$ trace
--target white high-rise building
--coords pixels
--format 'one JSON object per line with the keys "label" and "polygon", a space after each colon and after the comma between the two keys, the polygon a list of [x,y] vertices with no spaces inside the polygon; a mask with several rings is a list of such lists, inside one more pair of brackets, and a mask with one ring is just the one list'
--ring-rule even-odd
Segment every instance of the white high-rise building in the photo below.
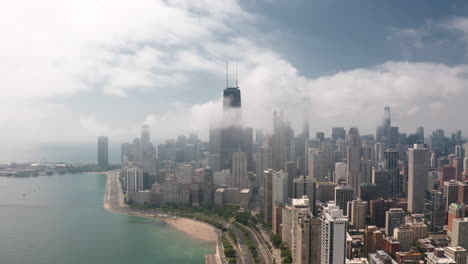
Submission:
{"label": "white high-rise building", "polygon": [[333,203],[329,203],[323,210],[322,221],[322,231],[321,264],[341,264],[345,263],[346,257],[346,239],[348,219],[344,216],[342,210],[337,206]]}
{"label": "white high-rise building", "polygon": [[125,168],[121,170],[121,175],[124,179],[126,184],[126,188],[127,192],[132,191],[139,191],[143,190],[143,170],[139,168],[133,167],[129,167],[131,168]]}
{"label": "white high-rise building", "polygon": [[320,263],[321,251],[321,219],[313,216],[310,209],[311,208],[310,201],[306,195],[299,199],[292,199],[291,207],[287,205],[282,208],[282,241],[290,248],[292,255],[293,263],[300,264],[311,264]]}
{"label": "white high-rise building", "polygon": [[342,162],[336,162],[335,165],[334,178],[334,182],[338,184],[340,184],[340,182],[346,181],[347,165],[346,163]]}
{"label": "white high-rise building", "polygon": [[[298,260],[299,256],[303,256],[304,251],[308,248],[310,241],[305,239],[304,235],[304,223],[301,221],[311,217],[309,199],[305,196],[301,199],[292,199],[292,209],[291,234],[291,251],[293,256],[293,260],[296,259],[295,263],[300,263]],[[309,232],[310,225],[307,224],[305,229]],[[309,259],[308,254],[306,258]],[[308,220],[307,223],[310,223]],[[306,245],[306,248],[303,247]]]}
{"label": "white high-rise building", "polygon": [[413,243],[413,230],[409,228],[404,226],[402,226],[394,228],[393,234],[393,238],[399,242],[400,242],[400,250],[403,252],[407,252],[411,250]]}
{"label": "white high-rise building", "polygon": [[309,148],[308,152],[309,166],[309,177],[315,179],[319,182],[323,182],[328,181],[327,176],[328,176],[325,158],[325,153],[315,148]]}
{"label": "white high-rise building", "polygon": [[263,172],[267,170],[272,168],[271,165],[271,148],[267,145],[265,145],[261,147],[260,151],[261,169],[261,173],[260,186],[263,186],[264,182]]}
{"label": "white high-rise building", "polygon": [[459,246],[464,248],[468,248],[468,219],[467,217],[465,218],[456,218],[452,220],[452,235],[451,246]]}
{"label": "white high-rise building", "polygon": [[192,182],[193,171],[193,167],[189,164],[184,164],[180,166],[180,167],[178,175],[178,182],[181,183],[186,183],[191,184]]}
{"label": "white high-rise building", "polygon": [[248,178],[247,167],[247,157],[245,152],[234,152],[232,156],[232,171],[229,186],[233,188],[248,189],[250,188],[250,183]]}
{"label": "white high-rise building", "polygon": [[427,178],[429,171],[429,153],[428,149],[421,144],[414,144],[414,148],[409,148],[408,153],[408,211],[412,213],[424,212],[425,196],[425,192],[427,188]]}
{"label": "white high-rise building", "polygon": [[347,214],[351,215],[351,224],[357,229],[364,229],[366,225],[367,209],[367,202],[359,199],[358,200],[354,200],[350,202],[351,204],[350,208],[351,212]]}
{"label": "white high-rise building", "polygon": [[218,186],[227,185],[230,175],[230,171],[228,170],[221,170],[223,171],[214,172],[214,181],[213,183]]}
{"label": "white high-rise building", "polygon": [[354,190],[354,197],[356,197],[361,183],[361,142],[359,132],[357,128],[350,128],[348,135],[348,144],[347,155],[348,159],[347,164],[348,165],[347,170],[347,182]]}
{"label": "white high-rise building", "polygon": [[445,247],[444,250],[444,254],[448,257],[454,260],[458,264],[466,264],[467,262],[467,258],[468,254],[467,250],[461,247]]}
{"label": "white high-rise building", "polygon": [[288,196],[288,174],[282,171],[278,171],[280,172],[274,172],[273,177],[273,187],[272,185],[273,191],[272,193],[273,197],[273,204],[277,203],[281,203],[283,204],[287,202]]}
{"label": "white high-rise building", "polygon": [[383,162],[385,157],[384,158],[385,146],[383,143],[375,143],[374,147],[375,155],[375,161],[379,162]]}
{"label": "white high-rise building", "polygon": [[432,153],[430,159],[430,168],[434,168],[433,169],[437,168],[437,161],[435,153]]}

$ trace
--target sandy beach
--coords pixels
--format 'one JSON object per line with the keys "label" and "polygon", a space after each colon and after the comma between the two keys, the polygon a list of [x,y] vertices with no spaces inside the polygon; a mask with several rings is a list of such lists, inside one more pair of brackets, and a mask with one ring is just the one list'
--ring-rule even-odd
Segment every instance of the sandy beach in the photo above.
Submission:
{"label": "sandy beach", "polygon": [[107,182],[106,187],[103,204],[103,208],[111,212],[136,216],[156,218],[163,220],[170,225],[180,231],[196,239],[199,239],[213,244],[217,244],[217,236],[214,227],[208,224],[188,218],[179,218],[181,217],[174,218],[164,213],[158,214],[132,209],[125,205],[121,185],[118,179],[118,171],[109,171],[111,172],[99,173],[102,174],[106,174],[107,178]]}
{"label": "sandy beach", "polygon": [[208,224],[198,221],[191,219],[185,218],[181,218],[164,218],[165,221],[172,226],[180,231],[181,231],[192,237],[209,242],[209,243],[217,244],[217,236],[215,232],[215,228]]}

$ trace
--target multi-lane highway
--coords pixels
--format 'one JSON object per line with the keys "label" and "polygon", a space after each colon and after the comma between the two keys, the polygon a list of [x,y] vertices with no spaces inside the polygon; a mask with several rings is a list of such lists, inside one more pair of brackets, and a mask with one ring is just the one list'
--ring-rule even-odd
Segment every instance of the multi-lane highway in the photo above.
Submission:
{"label": "multi-lane highway", "polygon": [[247,245],[247,242],[245,237],[241,230],[236,227],[237,226],[232,225],[230,226],[235,234],[237,239],[240,256],[243,264],[254,264],[254,262],[249,249]]}

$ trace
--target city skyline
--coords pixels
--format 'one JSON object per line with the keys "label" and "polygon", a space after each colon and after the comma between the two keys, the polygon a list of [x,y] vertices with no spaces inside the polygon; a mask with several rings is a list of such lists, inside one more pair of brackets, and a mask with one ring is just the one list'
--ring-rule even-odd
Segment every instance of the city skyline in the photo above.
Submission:
{"label": "city skyline", "polygon": [[468,2],[460,1],[399,0],[380,2],[373,0],[347,1],[325,0],[81,0],[20,0],[3,4],[0,13],[0,91],[0,126],[4,128],[0,140],[0,234],[0,254],[7,263],[124,263],[131,259],[134,263],[253,264],[468,264],[468,123],[464,121],[468,106]]}

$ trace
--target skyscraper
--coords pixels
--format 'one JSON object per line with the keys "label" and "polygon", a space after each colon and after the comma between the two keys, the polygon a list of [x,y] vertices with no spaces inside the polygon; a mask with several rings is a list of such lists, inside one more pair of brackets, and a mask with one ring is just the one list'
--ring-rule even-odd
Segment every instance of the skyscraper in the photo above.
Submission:
{"label": "skyscraper", "polygon": [[466,181],[462,181],[464,182],[459,182],[458,197],[458,201],[459,203],[468,204],[468,182]]}
{"label": "skyscraper", "polygon": [[387,149],[385,152],[385,162],[386,168],[388,171],[388,180],[389,196],[395,198],[400,196],[402,192],[402,180],[398,166],[398,152],[392,149]]}
{"label": "skyscraper", "polygon": [[396,148],[399,141],[399,128],[397,127],[389,127],[388,132],[388,138],[387,142],[388,147],[392,148]]}
{"label": "skyscraper", "polygon": [[310,221],[312,217],[310,210],[309,201],[307,197],[300,199],[292,199],[292,218],[290,230],[291,236],[291,248],[292,258],[296,260],[296,263],[302,263],[304,264],[309,263],[310,255],[310,241],[311,243],[310,234]]}
{"label": "skyscraper", "polygon": [[413,232],[413,236],[412,240],[415,241],[413,240],[423,239],[428,237],[428,230],[427,226],[424,222],[424,215],[418,214],[412,214],[410,218],[409,216],[409,221],[406,222],[406,226],[412,230]]}
{"label": "skyscraper", "polygon": [[247,171],[247,158],[245,152],[234,152],[232,155],[233,160],[232,163],[232,168],[230,186],[231,187],[243,189],[247,188],[247,189],[251,187],[250,184]]}
{"label": "skyscraper", "polygon": [[260,148],[260,176],[257,175],[257,177],[260,177],[259,182],[260,182],[260,186],[264,186],[264,171],[265,171],[272,168],[271,165],[271,150],[269,146],[267,145],[265,145]]}
{"label": "skyscraper", "polygon": [[458,218],[453,220],[452,231],[452,235],[451,246],[459,246],[464,248],[468,248],[468,218],[466,217],[464,218]]}
{"label": "skyscraper", "polygon": [[347,169],[347,164],[343,162],[337,162],[335,163],[334,174],[334,182],[338,184],[339,184],[346,181]]}
{"label": "skyscraper", "polygon": [[282,204],[286,203],[288,200],[288,174],[282,171],[278,171],[280,172],[274,172],[273,175],[273,182],[272,186],[273,190],[272,194],[273,198],[273,204],[277,203]]}
{"label": "skyscraper", "polygon": [[231,108],[241,108],[241,92],[238,86],[234,87],[227,87],[223,92],[223,110],[227,110]]}
{"label": "skyscraper", "polygon": [[136,164],[140,165],[142,161],[141,141],[139,138],[135,138],[132,143],[131,149],[132,147],[132,153],[133,159],[132,161]]}
{"label": "skyscraper", "polygon": [[369,225],[365,227],[364,234],[364,247],[365,245],[364,252],[365,254],[369,254],[377,251],[383,249],[383,233],[375,226]]}
{"label": "skyscraper", "polygon": [[147,125],[142,125],[141,130],[141,142],[146,143],[150,143],[150,137],[149,126]]}
{"label": "skyscraper", "polygon": [[376,140],[380,142],[384,142],[384,143],[388,144],[389,134],[390,132],[391,122],[390,107],[386,106],[384,109],[384,115],[382,125],[379,125],[376,130]]}
{"label": "skyscraper", "polygon": [[380,228],[384,228],[386,223],[386,212],[393,206],[393,202],[390,200],[386,200],[379,198],[381,199],[373,200],[370,203],[370,209],[371,223],[376,226]]}
{"label": "skyscraper", "polygon": [[325,154],[324,152],[314,148],[309,148],[308,156],[309,160],[309,177],[316,179],[319,182],[323,182],[328,181],[327,176],[328,176],[325,159]]}
{"label": "skyscraper", "polygon": [[453,161],[453,166],[455,167],[456,173],[456,179],[457,181],[461,181],[462,180],[463,170],[463,159],[459,157],[455,157]]}
{"label": "skyscraper", "polygon": [[209,132],[209,142],[208,151],[212,154],[218,154],[218,156],[221,152],[221,135],[222,131],[220,128],[216,127],[210,127]]}
{"label": "skyscraper", "polygon": [[232,167],[233,153],[239,150],[243,143],[244,139],[243,140],[244,135],[242,125],[241,95],[241,90],[237,87],[227,87],[223,92],[223,118],[222,122],[220,147],[221,151],[221,169],[231,169]]}
{"label": "skyscraper", "polygon": [[339,139],[345,140],[346,138],[346,132],[344,128],[342,127],[333,127],[332,130],[332,140],[335,142]]}
{"label": "skyscraper", "polygon": [[340,185],[335,188],[335,204],[342,210],[344,215],[348,215],[347,208],[347,204],[348,202],[353,200],[353,190],[350,186],[346,185]]}
{"label": "skyscraper", "polygon": [[385,231],[387,236],[392,237],[394,228],[399,227],[405,224],[405,212],[400,208],[392,208],[386,212],[386,220]]}
{"label": "skyscraper", "polygon": [[303,264],[309,264],[320,263],[321,249],[321,219],[313,216],[310,210],[310,200],[305,196],[299,199],[293,199],[290,206],[286,205],[282,210],[282,240],[291,251],[294,263]]}
{"label": "skyscraper", "polygon": [[263,207],[264,213],[264,218],[265,222],[270,223],[271,223],[272,219],[273,201],[273,175],[274,171],[270,169],[264,172],[264,209]]}
{"label": "skyscraper", "polygon": [[414,144],[414,148],[409,148],[408,161],[408,170],[409,174],[408,179],[408,211],[412,213],[422,212],[424,209],[425,196],[425,192],[427,184],[427,177],[429,170],[429,153],[427,148],[420,144]]}
{"label": "skyscraper", "polygon": [[400,250],[404,252],[407,252],[411,250],[413,243],[413,232],[410,228],[403,226],[401,226],[394,229],[394,233],[393,235],[394,239],[400,242]]}
{"label": "skyscraper", "polygon": [[319,218],[313,217],[310,211],[304,209],[298,210],[296,208],[297,213],[294,214],[293,225],[295,225],[292,229],[292,242],[293,240],[292,256],[294,263],[301,264],[309,264],[320,263],[321,255],[321,221]]}
{"label": "skyscraper", "polygon": [[145,173],[148,173],[144,183],[146,187],[144,188],[151,188],[151,185],[158,181],[158,160],[156,152],[156,149],[150,141],[150,133],[148,125],[143,125],[141,128],[140,148],[141,154],[140,152],[141,158],[141,164],[143,169]]}
{"label": "skyscraper", "polygon": [[293,161],[290,161],[286,163],[286,170],[288,177],[288,198],[293,198],[293,182],[294,180],[297,176],[297,163]]}
{"label": "skyscraper", "polygon": [[450,238],[451,236],[453,224],[453,219],[457,218],[461,218],[465,217],[465,205],[461,203],[453,203],[449,206],[448,215],[448,219],[447,224],[448,222],[447,229],[447,233]]}
{"label": "skyscraper", "polygon": [[177,175],[177,179],[179,183],[191,184],[192,183],[192,179],[194,172],[193,167],[189,164],[184,164],[180,166],[179,171]]}
{"label": "skyscraper", "polygon": [[101,136],[99,137],[98,138],[98,166],[101,168],[106,169],[109,167],[108,152],[108,137],[106,136]]}
{"label": "skyscraper", "polygon": [[310,135],[310,124],[309,120],[304,120],[303,123],[303,136],[305,140],[309,139]]}
{"label": "skyscraper", "polygon": [[417,134],[419,138],[419,142],[420,144],[424,144],[424,127],[417,127],[416,131],[416,135]]}
{"label": "skyscraper", "polygon": [[214,195],[214,182],[213,171],[210,167],[206,167],[204,170],[204,174],[202,186],[202,200],[203,204],[207,205],[211,205],[213,203]]}
{"label": "skyscraper", "polygon": [[351,206],[350,205],[351,212],[348,214],[352,217],[350,217],[351,224],[357,229],[364,229],[366,224],[367,212],[367,202],[360,200],[354,200],[350,202]]}
{"label": "skyscraper", "polygon": [[389,174],[388,170],[384,170],[373,168],[372,171],[372,183],[376,185],[376,186],[379,191],[379,197],[388,198],[389,196]]}
{"label": "skyscraper", "polygon": [[446,217],[446,207],[445,199],[444,195],[440,192],[433,190],[426,191],[424,211],[424,215],[429,232],[438,232],[442,230],[445,223]]}
{"label": "skyscraper", "polygon": [[389,106],[385,106],[384,109],[384,118],[383,122],[384,132],[384,136],[387,136],[388,138],[388,130],[391,126],[391,117],[390,108]]}
{"label": "skyscraper", "polygon": [[456,169],[454,166],[450,165],[445,165],[441,168],[440,169],[440,186],[441,184],[442,186],[445,181],[456,180]]}
{"label": "skyscraper", "polygon": [[139,168],[133,167],[129,167],[131,168],[125,168],[121,170],[121,175],[124,179],[127,192],[134,191],[139,191],[143,190],[143,170]]}
{"label": "skyscraper", "polygon": [[348,219],[343,215],[342,210],[337,206],[333,203],[329,203],[323,210],[322,221],[322,244],[321,249],[322,253],[321,260],[321,264],[344,264],[346,259],[346,239]]}
{"label": "skyscraper", "polygon": [[271,139],[271,167],[275,170],[286,170],[286,162],[290,160],[291,152],[291,138],[293,137],[293,133],[290,122],[286,120],[282,111],[281,110],[279,114],[275,111],[273,114],[273,135]]}
{"label": "skyscraper", "polygon": [[[463,176],[468,177],[468,156],[465,156],[463,160],[463,170],[465,175]],[[467,146],[468,148],[468,145]]]}
{"label": "skyscraper", "polygon": [[347,153],[348,153],[347,181],[348,185],[352,187],[355,191],[356,190],[354,195],[357,196],[357,192],[361,183],[361,174],[360,170],[361,166],[361,142],[359,132],[357,128],[350,128],[348,135],[348,149]]}
{"label": "skyscraper", "polygon": [[131,144],[127,143],[121,143],[121,163],[123,164],[129,161],[131,161],[132,157],[131,152]]}
{"label": "skyscraper", "polygon": [[450,205],[453,203],[457,203],[458,199],[458,182],[454,180],[446,182],[444,182],[443,189],[443,193],[445,197],[446,203],[447,204],[445,206],[448,211]]}
{"label": "skyscraper", "polygon": [[316,182],[314,179],[303,177],[305,176],[300,176],[299,178],[295,178],[293,181],[293,198],[298,199],[304,197],[302,196],[307,196],[309,199],[311,207],[311,210],[312,214],[315,214],[316,192]]}
{"label": "skyscraper", "polygon": [[467,250],[462,247],[447,247],[443,249],[446,256],[454,260],[458,264],[466,264],[467,262],[467,258],[468,254]]}

